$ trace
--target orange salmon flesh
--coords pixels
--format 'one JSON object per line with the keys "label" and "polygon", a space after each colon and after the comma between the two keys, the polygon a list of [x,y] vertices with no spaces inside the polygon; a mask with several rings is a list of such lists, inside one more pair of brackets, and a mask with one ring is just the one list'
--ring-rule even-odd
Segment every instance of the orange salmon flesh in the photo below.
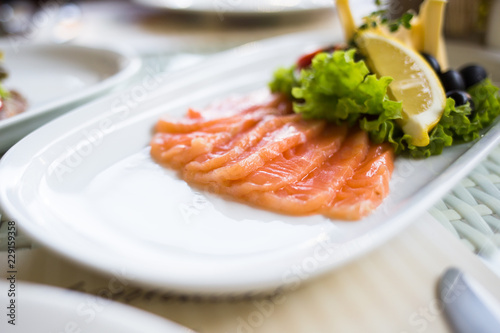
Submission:
{"label": "orange salmon flesh", "polygon": [[262,208],[289,215],[302,215],[322,214],[332,219],[358,220],[368,215],[380,205],[389,192],[389,183],[394,166],[394,153],[389,144],[375,144],[370,141],[367,134],[356,127],[338,126],[315,120],[305,120],[299,115],[293,114],[290,102],[282,95],[259,92],[245,96],[231,98],[217,102],[202,110],[190,109],[183,119],[162,118],[157,122],[151,144],[151,154],[154,160],[165,166],[176,169],[184,180],[202,189]]}

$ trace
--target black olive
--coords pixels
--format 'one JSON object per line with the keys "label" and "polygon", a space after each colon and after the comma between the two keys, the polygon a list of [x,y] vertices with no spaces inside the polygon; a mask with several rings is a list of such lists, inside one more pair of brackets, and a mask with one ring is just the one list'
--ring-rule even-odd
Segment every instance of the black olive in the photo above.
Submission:
{"label": "black olive", "polygon": [[460,74],[462,75],[465,85],[466,89],[467,89],[476,84],[482,81],[487,78],[488,75],[486,71],[482,66],[476,65],[467,65],[469,66],[465,66],[460,69]]}
{"label": "black olive", "polygon": [[458,90],[452,90],[454,91],[449,91],[446,95],[446,96],[455,100],[455,106],[459,106],[464,105],[468,102],[470,103],[470,107],[474,110],[474,104],[471,97],[467,92]]}
{"label": "black olive", "polygon": [[463,79],[459,72],[455,70],[449,70],[446,72],[441,74],[440,77],[441,82],[446,92],[447,92],[455,90],[465,90],[465,84]]}
{"label": "black olive", "polygon": [[441,72],[441,68],[439,63],[435,57],[426,53],[421,53],[421,54],[423,57],[429,64],[437,74],[440,74]]}
{"label": "black olive", "polygon": [[357,51],[354,55],[354,61],[357,62],[363,60],[364,60],[367,58],[360,53],[358,52]]}

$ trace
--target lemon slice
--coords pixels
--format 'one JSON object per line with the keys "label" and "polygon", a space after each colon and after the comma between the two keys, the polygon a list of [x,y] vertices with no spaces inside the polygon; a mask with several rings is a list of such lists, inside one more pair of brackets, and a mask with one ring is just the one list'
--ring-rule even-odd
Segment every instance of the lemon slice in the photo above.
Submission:
{"label": "lemon slice", "polygon": [[389,86],[388,95],[396,101],[402,101],[403,118],[398,122],[404,133],[412,136],[411,144],[418,146],[425,146],[429,144],[429,137],[428,133],[440,120],[446,104],[446,95],[438,77],[434,71],[420,54],[399,41],[375,31],[366,31],[359,34],[356,41],[361,51],[367,58],[367,64],[372,71],[379,76],[391,76],[394,80]]}

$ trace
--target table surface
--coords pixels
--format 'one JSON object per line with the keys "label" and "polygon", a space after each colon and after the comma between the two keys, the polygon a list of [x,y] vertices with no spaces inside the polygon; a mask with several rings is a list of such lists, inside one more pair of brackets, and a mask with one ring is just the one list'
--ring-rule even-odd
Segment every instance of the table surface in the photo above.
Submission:
{"label": "table surface", "polygon": [[[178,295],[169,291],[134,284],[133,277],[121,277],[118,288],[116,276],[105,275],[91,271],[50,252],[44,247],[17,251],[18,280],[50,285],[97,295],[105,295],[109,298],[162,316],[199,332],[312,332],[371,332],[375,333],[450,332],[437,297],[436,288],[438,279],[446,268],[457,267],[474,277],[489,290],[496,299],[500,300],[499,278],[475,255],[429,215],[425,214],[399,235],[369,254],[341,268],[305,283],[274,298],[242,299],[215,299]],[[0,274],[7,271],[7,252],[0,252]],[[0,300],[3,304],[7,293],[0,293]],[[75,321],[81,320],[75,313]],[[0,327],[6,324],[0,321]]]}
{"label": "table surface", "polygon": [[[436,220],[440,213],[434,212],[434,217],[426,213],[400,234],[371,253],[341,268],[310,281],[275,298],[264,298],[249,300],[228,300],[200,299],[139,285],[130,280],[120,291],[112,294],[112,299],[149,311],[201,332],[403,332],[450,332],[438,303],[435,289],[439,277],[446,268],[455,266],[472,275],[490,290],[495,298],[500,300],[499,279],[471,249],[478,250],[470,240],[460,240],[459,234],[442,226],[451,218]],[[115,1],[88,2],[82,5],[82,17],[75,42],[100,45],[112,40],[133,46],[146,61],[160,62],[166,71],[188,65],[212,53],[259,39],[308,30],[341,29],[333,11],[324,11],[305,17],[289,19],[278,16],[266,19],[256,25],[248,21],[227,17],[222,13],[206,16],[188,16],[136,7],[128,2]],[[32,244],[31,239],[20,239],[27,248],[18,250],[18,279],[76,290],[95,295],[107,288],[111,277],[95,272],[64,259],[42,247]],[[6,274],[7,253],[0,251],[0,274]],[[47,37],[47,31],[39,31],[39,36],[21,42],[31,43]],[[369,12],[370,8],[361,6],[354,9],[357,16]],[[446,207],[437,210],[446,212]],[[6,323],[1,320],[0,327]]]}

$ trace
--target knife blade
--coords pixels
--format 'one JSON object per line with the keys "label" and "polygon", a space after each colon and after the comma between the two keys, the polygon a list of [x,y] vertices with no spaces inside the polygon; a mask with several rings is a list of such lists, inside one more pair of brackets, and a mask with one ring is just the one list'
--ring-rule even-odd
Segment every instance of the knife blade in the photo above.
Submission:
{"label": "knife blade", "polygon": [[445,271],[438,284],[438,292],[447,318],[452,328],[455,333],[500,333],[500,303],[490,295],[486,289],[470,276],[455,268],[450,268]]}

